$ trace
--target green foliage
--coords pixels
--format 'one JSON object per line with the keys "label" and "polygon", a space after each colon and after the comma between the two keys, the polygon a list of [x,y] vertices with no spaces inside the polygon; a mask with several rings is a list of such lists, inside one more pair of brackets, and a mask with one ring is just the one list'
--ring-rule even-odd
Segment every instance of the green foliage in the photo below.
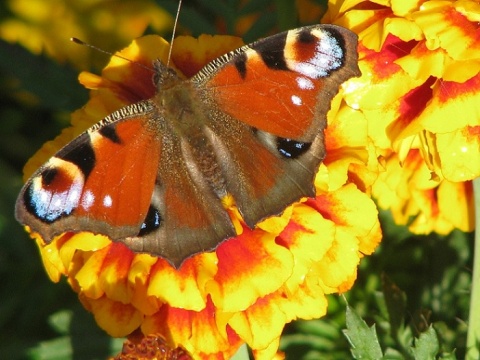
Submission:
{"label": "green foliage", "polygon": [[346,314],[346,323],[347,329],[343,332],[350,344],[352,355],[354,359],[382,359],[382,351],[379,344],[375,328],[375,325],[369,326],[347,305]]}
{"label": "green foliage", "polygon": [[437,335],[433,327],[429,327],[427,331],[421,334],[419,338],[415,340],[415,345],[412,349],[413,356],[416,360],[420,360],[425,359],[425,360],[436,359],[439,349],[439,343]]}

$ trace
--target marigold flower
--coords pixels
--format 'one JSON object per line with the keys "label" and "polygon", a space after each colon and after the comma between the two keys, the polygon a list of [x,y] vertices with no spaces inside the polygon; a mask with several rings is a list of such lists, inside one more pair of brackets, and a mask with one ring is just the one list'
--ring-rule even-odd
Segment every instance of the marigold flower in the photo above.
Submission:
{"label": "marigold flower", "polygon": [[[114,243],[104,236],[84,232],[62,234],[46,245],[36,237],[48,275],[55,282],[64,274],[85,307],[93,313],[99,326],[112,336],[126,336],[139,329],[144,334],[161,334],[171,348],[182,347],[194,358],[209,359],[227,359],[245,342],[259,359],[271,359],[276,355],[283,326],[296,318],[310,319],[324,316],[327,305],[326,294],[344,292],[353,285],[360,259],[373,252],[382,237],[374,203],[361,189],[370,187],[369,176],[351,176],[356,169],[359,174],[370,174],[371,170],[360,171],[371,157],[365,121],[345,125],[346,116],[333,117],[343,100],[338,96],[334,102],[329,118],[327,149],[328,155],[316,178],[317,197],[305,199],[288,207],[282,215],[265,220],[252,230],[247,227],[234,207],[229,207],[240,235],[222,243],[214,252],[198,254],[186,260],[177,271],[166,260],[146,254],[136,254],[120,243]],[[134,61],[133,63],[114,57],[99,77],[89,73],[81,73],[79,81],[92,91],[90,100],[86,106],[73,114],[73,126],[52,143],[48,144],[27,164],[26,173],[30,173],[57,149],[93,123],[122,106],[153,96],[155,91],[151,72],[137,63],[150,67],[154,59],[166,59],[169,44],[157,36],[146,36],[136,40],[120,54]],[[239,39],[225,36],[202,36],[198,39],[179,37],[174,41],[171,65],[189,77],[210,60],[240,45]]]}
{"label": "marigold flower", "polygon": [[[359,66],[363,74],[361,78],[352,79],[351,84],[357,89],[347,97],[349,104],[360,111],[368,123],[368,134],[376,149],[380,167],[386,165],[386,173],[377,180],[385,183],[374,185],[374,195],[378,200],[381,207],[392,209],[398,222],[404,224],[414,217],[410,230],[420,233],[435,231],[445,234],[457,227],[465,231],[473,230],[472,216],[465,216],[462,221],[452,218],[453,213],[471,213],[470,184],[453,184],[474,179],[480,175],[480,113],[478,109],[480,98],[480,42],[478,22],[480,15],[480,4],[474,0],[405,2],[401,0],[384,1],[380,0],[358,1],[331,1],[323,21],[337,23],[353,30],[359,35]],[[401,176],[399,167],[392,163],[396,161],[401,163],[406,174]],[[449,202],[456,204],[455,209],[440,205]],[[392,187],[394,176],[399,176],[396,188]]]}
{"label": "marigold flower", "polygon": [[423,159],[419,150],[411,150],[404,161],[400,161],[398,154],[393,153],[386,157],[385,166],[385,172],[380,173],[378,180],[373,185],[372,193],[381,208],[390,209],[396,224],[408,225],[410,231],[417,234],[427,234],[434,232],[445,235],[451,232],[454,227],[468,233],[474,229],[474,207],[472,182],[452,182],[445,180],[440,182],[430,178],[430,172]]}

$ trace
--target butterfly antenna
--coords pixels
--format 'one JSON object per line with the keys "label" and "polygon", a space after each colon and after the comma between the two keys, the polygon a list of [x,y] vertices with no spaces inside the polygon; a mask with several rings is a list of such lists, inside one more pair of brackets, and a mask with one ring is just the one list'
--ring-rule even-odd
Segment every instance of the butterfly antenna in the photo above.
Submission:
{"label": "butterfly antenna", "polygon": [[110,52],[83,41],[77,38],[73,37],[69,40],[77,44],[82,45],[100,52],[108,55],[122,59],[137,66],[139,66],[145,69],[153,72],[154,70],[153,69],[138,62],[136,62],[121,55]]}
{"label": "butterfly antenna", "polygon": [[167,61],[167,66],[168,68],[170,63],[172,51],[174,39],[178,22],[179,18],[180,11],[182,3],[182,0],[179,0],[178,6],[175,18],[172,32],[172,36],[169,49]]}

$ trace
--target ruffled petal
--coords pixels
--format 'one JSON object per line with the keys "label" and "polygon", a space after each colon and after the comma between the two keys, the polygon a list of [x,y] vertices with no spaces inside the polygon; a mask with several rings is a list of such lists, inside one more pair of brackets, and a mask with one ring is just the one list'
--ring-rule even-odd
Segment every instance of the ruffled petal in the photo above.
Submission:
{"label": "ruffled petal", "polygon": [[[350,115],[351,119],[364,118],[373,150],[369,151],[368,170],[377,165],[377,171],[364,172],[363,177],[374,181],[372,193],[382,208],[391,209],[397,224],[409,224],[410,230],[419,233],[435,231],[444,234],[456,228],[471,230],[472,226],[467,212],[471,211],[470,200],[466,197],[469,181],[480,175],[480,147],[477,129],[480,125],[479,95],[480,47],[480,5],[474,0],[444,1],[392,0],[394,1],[377,1],[332,1],[324,19],[350,28],[359,35],[359,65],[363,75],[348,82],[352,90],[347,96],[348,104],[362,115]],[[451,211],[439,205],[449,197],[443,189],[451,189],[450,201],[454,203],[464,220],[450,216]],[[466,182],[453,189],[451,182]]]}
{"label": "ruffled petal", "polygon": [[207,289],[212,296],[212,300],[216,306],[226,312],[240,311],[249,307],[258,299],[277,290],[290,276],[293,263],[293,257],[289,251],[275,242],[275,234],[270,234],[258,229],[253,231],[245,228],[242,234],[235,239],[227,242],[218,248],[217,252],[218,260],[218,271],[213,280],[208,285]]}

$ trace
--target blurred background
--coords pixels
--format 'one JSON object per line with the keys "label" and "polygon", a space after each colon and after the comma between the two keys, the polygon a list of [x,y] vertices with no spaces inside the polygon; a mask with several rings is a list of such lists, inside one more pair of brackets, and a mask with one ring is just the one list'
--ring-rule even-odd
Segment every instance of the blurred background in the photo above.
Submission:
{"label": "blurred background", "polygon": [[[82,308],[76,295],[64,281],[54,285],[46,276],[36,246],[13,217],[14,202],[22,184],[22,169],[25,163],[46,141],[51,140],[69,123],[70,113],[85,104],[89,93],[78,83],[77,76],[82,71],[100,72],[110,57],[102,53],[70,42],[69,37],[75,37],[109,52],[114,52],[126,46],[134,39],[145,34],[159,34],[170,40],[177,1],[117,0],[7,0],[0,2],[0,313],[0,358],[5,359],[104,359],[120,350],[123,339],[111,339],[96,326],[92,316]],[[472,246],[471,235],[455,231],[447,237],[410,235],[406,228],[395,226],[386,211],[381,216],[385,239],[376,253],[361,263],[358,282],[346,296],[351,306],[371,325],[375,321],[383,347],[400,348],[404,342],[389,333],[389,322],[386,318],[385,294],[389,294],[387,287],[400,287],[405,301],[398,310],[404,325],[413,324],[413,328],[433,322],[442,329],[442,345],[448,353],[455,349],[459,359],[463,355],[468,311]],[[264,36],[303,25],[319,22],[327,1],[293,0],[184,0],[176,35],[225,34],[241,36],[247,43]],[[287,327],[280,348],[292,359],[342,359],[350,357],[349,344],[341,332],[345,327],[345,299],[333,295],[329,302],[329,315],[321,320],[296,322]]]}

